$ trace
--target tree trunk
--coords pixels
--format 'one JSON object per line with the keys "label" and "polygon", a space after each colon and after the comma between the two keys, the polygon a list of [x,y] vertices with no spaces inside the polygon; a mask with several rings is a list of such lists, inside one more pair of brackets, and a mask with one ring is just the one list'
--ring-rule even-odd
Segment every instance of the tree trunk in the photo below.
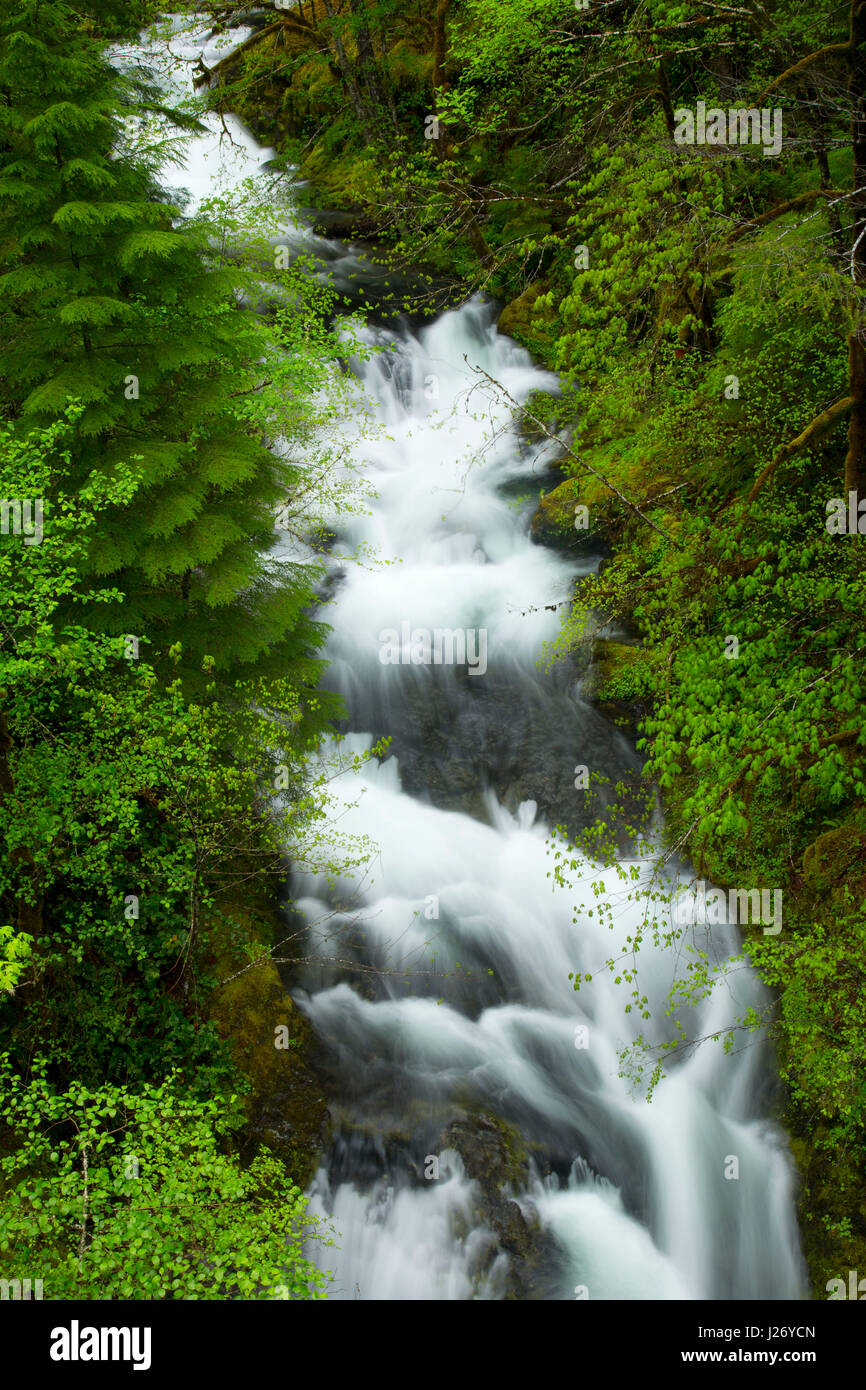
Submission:
{"label": "tree trunk", "polygon": [[660,60],[658,67],[658,90],[664,118],[669,139],[673,140],[675,128],[674,109],[672,103],[667,75],[664,62]]}
{"label": "tree trunk", "polygon": [[[446,18],[453,0],[438,0],[435,15],[432,81],[434,108],[438,113],[438,93],[445,90],[444,69],[447,53]],[[447,156],[447,140],[444,130],[441,130],[435,142],[436,152],[439,158],[444,160]]]}
{"label": "tree trunk", "polygon": [[[815,133],[814,150],[819,173],[819,182],[821,189],[828,190],[832,188],[826,141],[826,127],[821,117]],[[834,248],[839,256],[844,256],[845,249],[843,232],[838,207],[834,201],[828,200],[827,214]]]}
{"label": "tree trunk", "polygon": [[393,86],[388,73],[387,54],[387,48],[384,31],[380,22],[376,27],[375,40],[379,50],[384,89],[390,116],[395,131],[399,134],[399,123],[393,93]]}
{"label": "tree trunk", "polygon": [[[43,895],[37,890],[34,895],[36,901],[30,902],[23,895],[15,900],[17,930],[35,937],[41,934],[43,923],[42,919]],[[14,784],[10,764],[10,755],[13,747],[5,714],[0,710],[0,798],[10,797],[14,796]],[[10,863],[17,865],[30,865],[35,889],[36,887],[36,874],[34,862],[31,853],[24,847],[18,847],[9,855]]]}
{"label": "tree trunk", "polygon": [[447,54],[446,21],[447,15],[453,0],[438,0],[435,17],[432,82],[434,93],[444,86],[444,66]]}
{"label": "tree trunk", "polygon": [[851,106],[851,136],[853,163],[853,188],[856,192],[850,203],[854,219],[852,231],[855,245],[852,256],[855,285],[862,284],[866,258],[866,235],[860,237],[866,228],[866,5],[860,0],[851,0],[849,97]]}
{"label": "tree trunk", "polygon": [[849,392],[853,398],[849,420],[848,447],[845,462],[845,494],[859,489],[866,436],[866,356],[856,328],[848,337],[849,371]]}
{"label": "tree trunk", "polygon": [[[350,0],[350,7],[356,22],[355,28],[359,71],[366,87],[372,106],[378,117],[377,125],[383,125],[388,108],[377,64],[371,35],[366,19],[362,0]],[[395,132],[399,134],[395,122]]]}
{"label": "tree trunk", "polygon": [[332,0],[322,0],[329,22],[330,36],[333,44],[343,82],[358,121],[364,134],[365,142],[368,146],[374,144],[374,133],[350,64],[340,35]]}
{"label": "tree trunk", "polygon": [[848,339],[849,393],[853,398],[848,435],[848,448],[845,461],[845,493],[858,490],[866,441],[866,358],[861,337],[863,327],[859,303],[866,275],[866,5],[860,0],[851,0],[850,23],[850,59],[849,94],[851,106],[851,132],[854,196],[851,201],[854,222],[852,228],[851,272],[854,283],[855,311],[855,325]]}

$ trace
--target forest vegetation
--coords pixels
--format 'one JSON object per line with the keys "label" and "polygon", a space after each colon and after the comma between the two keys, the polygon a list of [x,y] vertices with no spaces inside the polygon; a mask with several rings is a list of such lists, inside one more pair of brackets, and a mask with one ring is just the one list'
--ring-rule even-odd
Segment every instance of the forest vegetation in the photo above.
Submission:
{"label": "forest vegetation", "polygon": [[[601,703],[635,727],[648,783],[662,792],[668,845],[722,888],[738,881],[784,890],[785,930],[749,933],[743,947],[774,995],[769,1024],[784,1088],[781,1112],[801,1175],[799,1217],[815,1296],[842,1270],[866,1268],[866,728],[864,724],[866,460],[866,5],[654,0],[302,0],[292,5],[203,0],[183,7],[247,35],[233,54],[200,75],[201,90],[216,108],[238,113],[302,180],[324,219],[368,240],[386,264],[424,273],[407,310],[419,317],[478,292],[501,302],[500,326],[560,376],[561,392],[535,399],[531,412],[559,441],[558,474],[538,502],[537,539],[565,546],[601,535],[610,554],[564,612],[558,653],[575,650],[601,621],[632,635],[598,643]],[[169,200],[164,153],[123,142],[124,120],[161,107],[156,89],[112,64],[109,48],[159,17],[150,0],[7,0],[0,32],[0,495],[45,500],[43,543],[0,537],[0,1050],[5,1056],[0,1121],[0,1262],[16,1276],[38,1264],[60,1296],[265,1298],[288,1281],[288,1297],[320,1297],[326,1281],[302,1254],[306,1181],[320,1117],[301,1054],[304,1026],[271,964],[233,998],[224,983],[276,944],[287,843],[329,872],[336,851],[323,837],[317,745],[341,712],[321,686],[323,626],[313,616],[317,572],[269,558],[274,508],[289,502],[307,529],[335,489],[323,421],[345,406],[331,370],[341,355],[326,291],[287,271],[290,309],[269,325],[241,306],[250,270],[219,248],[212,209],[188,216]],[[308,1147],[282,1148],[253,1120],[255,1091],[275,1082],[231,1042],[219,1011],[260,1008],[262,990],[279,998],[299,1047],[286,1055],[307,1115]],[[778,153],[733,118],[702,143],[676,138],[699,111],[782,113]],[[133,1282],[126,1256],[152,1243],[153,1266]],[[191,117],[163,110],[181,132]]]}

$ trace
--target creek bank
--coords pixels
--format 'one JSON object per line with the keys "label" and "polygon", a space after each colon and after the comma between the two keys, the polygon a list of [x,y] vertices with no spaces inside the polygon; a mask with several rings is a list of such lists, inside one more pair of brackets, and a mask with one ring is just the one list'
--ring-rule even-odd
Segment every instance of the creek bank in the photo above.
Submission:
{"label": "creek bank", "polygon": [[208,1016],[231,1051],[233,1062],[248,1085],[244,1102],[247,1120],[241,1138],[241,1151],[250,1157],[260,1145],[269,1149],[283,1161],[295,1182],[304,1188],[315,1170],[330,1116],[316,1065],[316,1042],[311,1025],[294,1003],[266,946],[261,944],[262,935],[280,937],[286,928],[278,902],[261,901],[251,922],[248,910],[235,904],[226,913],[251,932],[244,962],[228,948],[215,960],[214,973],[221,980],[208,1001]]}
{"label": "creek bank", "polygon": [[[383,255],[390,244],[401,247],[400,265],[421,267],[450,286],[450,304],[461,303],[478,284],[505,302],[519,296],[519,308],[506,305],[506,315],[521,325],[546,285],[541,272],[552,256],[548,249],[533,253],[527,260],[510,254],[522,237],[545,238],[554,228],[546,212],[523,202],[529,175],[524,152],[495,151],[479,137],[460,149],[473,187],[503,178],[513,186],[513,197],[494,200],[482,230],[467,201],[468,187],[445,180],[439,189],[423,156],[433,154],[432,143],[424,138],[428,114],[435,109],[436,56],[431,47],[432,30],[444,23],[447,6],[437,11],[435,24],[421,13],[405,17],[393,34],[384,28],[374,36],[350,24],[337,35],[330,5],[310,0],[300,21],[289,13],[264,20],[260,10],[242,12],[254,32],[241,48],[199,75],[214,91],[214,105],[239,117],[261,143],[277,150],[279,162],[292,167],[307,199],[310,224],[324,235],[373,242]],[[412,221],[417,200],[428,202],[421,230]],[[550,343],[541,327],[541,340],[530,348],[540,354]],[[452,192],[459,206],[459,216],[447,207]],[[416,301],[419,312],[426,301],[422,293]],[[444,194],[444,217],[438,206]]]}

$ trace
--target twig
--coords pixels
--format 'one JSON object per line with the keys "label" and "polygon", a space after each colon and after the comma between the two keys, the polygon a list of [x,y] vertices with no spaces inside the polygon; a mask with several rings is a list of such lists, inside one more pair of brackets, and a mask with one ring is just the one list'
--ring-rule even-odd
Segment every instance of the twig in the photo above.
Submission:
{"label": "twig", "polygon": [[88,1161],[87,1157],[88,1147],[86,1143],[82,1145],[82,1158],[84,1185],[82,1215],[80,1226],[81,1232],[78,1251],[79,1269],[83,1260],[86,1248],[88,1189]]}
{"label": "twig", "polygon": [[582,467],[586,469],[621,500],[625,506],[634,512],[648,525],[676,548],[681,549],[681,544],[645,515],[637,505],[629,499],[612,483],[571,449],[561,438],[549,431],[542,421],[525,407],[521,407],[502,384],[497,381],[479,366],[472,367],[464,353],[464,360],[470,368],[487,380],[495,389],[499,390],[516,411],[520,411],[539,428],[548,439],[557,444]]}

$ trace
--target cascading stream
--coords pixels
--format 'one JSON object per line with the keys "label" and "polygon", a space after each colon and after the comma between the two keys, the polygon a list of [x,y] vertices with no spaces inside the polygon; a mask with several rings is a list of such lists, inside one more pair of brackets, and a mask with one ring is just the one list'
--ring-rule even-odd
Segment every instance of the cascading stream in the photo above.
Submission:
{"label": "cascading stream", "polygon": [[[535,450],[511,428],[507,412],[478,391],[477,364],[522,402],[534,389],[556,387],[521,348],[495,331],[493,309],[474,300],[422,329],[370,327],[370,339],[389,350],[354,365],[382,431],[354,451],[377,493],[370,512],[344,519],[333,552],[335,586],[329,608],[331,680],[344,696],[351,718],[343,747],[361,752],[383,734],[393,735],[391,755],[332,784],[339,828],[371,837],[379,851],[362,881],[348,880],[328,899],[315,878],[295,881],[292,892],[310,926],[310,953],[321,957],[299,980],[295,996],[315,1026],[329,1075],[333,1138],[312,1187],[312,1208],[335,1223],[341,1247],[315,1256],[336,1274],[332,1297],[375,1299],[551,1298],[784,1299],[805,1294],[794,1212],[792,1173],[782,1134],[769,1118],[774,1080],[765,1047],[750,1036],[729,1055],[712,1042],[686,1052],[647,1104],[619,1074],[618,1053],[643,1029],[657,1040],[678,953],[644,944],[639,957],[641,987],[651,1001],[653,1023],[624,1012],[627,994],[603,970],[577,995],[568,972],[596,972],[637,927],[642,913],[612,870],[587,864],[580,883],[556,885],[547,826],[586,821],[586,794],[573,788],[574,767],[582,763],[616,781],[640,765],[628,742],[581,696],[575,670],[563,666],[544,676],[537,661],[582,564],[532,543],[528,525],[540,479]],[[230,126],[237,145],[227,151],[215,118],[210,134],[194,141],[185,179],[194,196],[254,173],[269,156],[237,122]],[[694,1039],[719,1031],[765,997],[754,972],[740,968],[682,1018]],[[519,1133],[529,1164],[508,1169],[514,1203],[492,1200],[469,1169],[503,1147],[499,1120]],[[737,947],[734,927],[695,928],[692,938],[718,961]],[[600,877],[615,908],[615,930],[576,906]],[[214,56],[207,33],[179,27],[173,49],[189,62]],[[331,244],[326,257],[340,276],[360,262],[350,249]],[[429,662],[419,631],[447,633],[441,663]],[[366,544],[384,563],[357,565],[350,556]],[[468,644],[462,663],[446,659],[459,634]],[[736,1180],[724,1176],[731,1155],[739,1160]]]}

